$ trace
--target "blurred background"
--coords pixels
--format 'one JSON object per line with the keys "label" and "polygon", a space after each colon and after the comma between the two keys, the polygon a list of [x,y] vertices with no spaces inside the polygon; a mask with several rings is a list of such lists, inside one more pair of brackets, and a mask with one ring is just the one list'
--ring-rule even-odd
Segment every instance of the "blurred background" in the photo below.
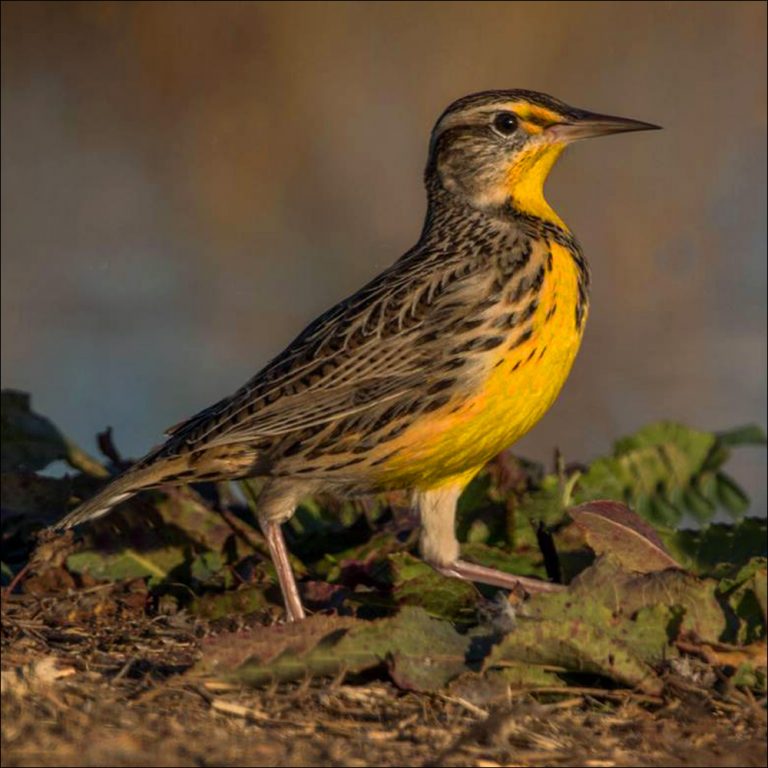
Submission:
{"label": "blurred background", "polygon": [[[421,177],[431,125],[448,102],[475,90],[519,87],[541,90],[582,108],[660,123],[665,131],[585,142],[568,151],[552,175],[547,197],[580,239],[594,272],[592,311],[582,351],[559,401],[516,450],[549,463],[557,445],[568,460],[586,460],[609,449],[614,439],[655,419],[673,419],[710,430],[766,420],[766,10],[763,2],[331,3],[2,3],[2,385],[32,392],[33,406],[91,451],[95,433],[112,424],[117,446],[127,456],[137,456],[159,441],[163,429],[237,388],[318,314],[390,264],[418,238],[425,207]],[[765,511],[765,456],[762,450],[746,450],[734,462],[733,473],[755,499],[754,513]]]}

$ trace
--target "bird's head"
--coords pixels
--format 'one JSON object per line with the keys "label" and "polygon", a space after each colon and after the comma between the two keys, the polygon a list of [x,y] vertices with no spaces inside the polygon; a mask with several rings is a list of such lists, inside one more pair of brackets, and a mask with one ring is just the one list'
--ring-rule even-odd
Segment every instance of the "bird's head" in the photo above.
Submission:
{"label": "bird's head", "polygon": [[426,181],[460,197],[475,208],[490,210],[511,203],[517,210],[559,221],[543,197],[544,183],[555,161],[569,143],[579,139],[624,132],[654,129],[658,126],[629,119],[593,113],[571,107],[545,94],[522,90],[478,92],[457,100],[443,112],[432,131]]}

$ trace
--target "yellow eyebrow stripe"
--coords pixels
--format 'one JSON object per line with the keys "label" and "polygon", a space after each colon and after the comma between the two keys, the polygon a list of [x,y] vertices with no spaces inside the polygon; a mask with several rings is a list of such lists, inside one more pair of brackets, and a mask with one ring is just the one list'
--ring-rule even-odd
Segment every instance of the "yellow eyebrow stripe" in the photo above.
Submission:
{"label": "yellow eyebrow stripe", "polygon": [[532,122],[528,120],[521,119],[520,123],[522,126],[529,134],[534,135],[539,134],[543,132],[545,126],[540,123],[536,122]]}
{"label": "yellow eyebrow stripe", "polygon": [[511,102],[504,107],[515,113],[523,122],[529,122],[537,125],[540,127],[545,126],[562,121],[562,116],[551,110],[526,102]]}

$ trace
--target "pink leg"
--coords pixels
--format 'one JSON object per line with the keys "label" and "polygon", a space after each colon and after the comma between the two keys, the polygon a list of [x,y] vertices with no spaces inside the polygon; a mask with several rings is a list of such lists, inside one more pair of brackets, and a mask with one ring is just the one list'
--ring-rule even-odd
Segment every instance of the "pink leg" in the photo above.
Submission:
{"label": "pink leg", "polygon": [[280,523],[261,520],[260,522],[267,542],[272,560],[276,570],[286,608],[287,620],[291,622],[304,619],[305,615],[288,555],[282,532]]}
{"label": "pink leg", "polygon": [[419,510],[422,526],[420,545],[421,554],[426,561],[439,572],[445,575],[508,589],[521,587],[529,593],[540,592],[553,592],[563,590],[562,586],[539,580],[515,575],[464,561],[459,559],[459,544],[455,535],[455,518],[456,504],[465,482],[461,480],[453,484],[417,493],[414,500]]}
{"label": "pink leg", "polygon": [[457,559],[448,566],[431,565],[439,572],[444,575],[499,587],[506,589],[514,589],[519,586],[529,593],[563,591],[564,586],[528,577],[519,576]]}

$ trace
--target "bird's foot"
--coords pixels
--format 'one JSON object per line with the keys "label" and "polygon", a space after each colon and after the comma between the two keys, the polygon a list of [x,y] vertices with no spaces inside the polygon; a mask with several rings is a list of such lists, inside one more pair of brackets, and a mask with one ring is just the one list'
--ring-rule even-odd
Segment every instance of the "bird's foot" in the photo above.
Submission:
{"label": "bird's foot", "polygon": [[442,566],[430,563],[440,574],[461,579],[485,584],[511,590],[520,587],[529,593],[554,592],[565,590],[564,586],[528,577],[520,576],[460,560],[456,560],[448,566]]}

